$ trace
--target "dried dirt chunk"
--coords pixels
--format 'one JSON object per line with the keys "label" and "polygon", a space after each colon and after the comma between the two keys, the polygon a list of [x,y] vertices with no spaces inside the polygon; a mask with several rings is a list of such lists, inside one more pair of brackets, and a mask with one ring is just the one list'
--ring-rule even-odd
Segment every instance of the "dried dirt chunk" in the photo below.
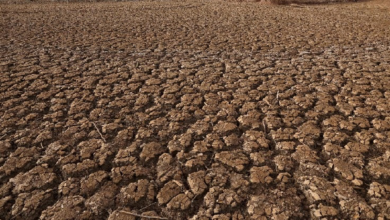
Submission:
{"label": "dried dirt chunk", "polygon": [[[136,220],[137,217],[126,213],[124,212],[120,212],[123,210],[118,210],[120,209],[116,210],[109,215],[108,220]],[[130,212],[131,214],[131,211],[127,211]],[[126,211],[125,209],[124,211]]]}
{"label": "dried dirt chunk", "polygon": [[117,123],[107,123],[109,124],[104,124],[102,127],[102,133],[104,134],[116,131],[117,130],[122,127],[120,126],[122,125],[120,125]]}
{"label": "dried dirt chunk", "polygon": [[225,143],[227,147],[231,147],[238,146],[240,144],[240,140],[238,136],[236,134],[232,134],[228,136],[226,136],[223,138]]}
{"label": "dried dirt chunk", "polygon": [[83,210],[85,200],[83,197],[76,195],[77,196],[64,197],[58,200],[54,205],[49,207],[45,210],[42,213],[40,217],[41,220],[58,219],[62,219],[67,220],[78,219]]}
{"label": "dried dirt chunk", "polygon": [[108,182],[100,188],[96,193],[85,201],[85,206],[90,210],[96,215],[99,215],[105,213],[108,209],[112,207],[113,205],[112,201],[113,201],[117,193],[118,187],[112,182]]}
{"label": "dried dirt chunk", "polygon": [[353,187],[346,183],[342,181],[336,180],[334,181],[336,192],[335,194],[339,200],[339,202],[340,208],[342,213],[346,215],[350,218],[365,219],[373,219],[375,218],[375,214],[372,208],[366,202],[364,198],[360,197],[358,193],[353,189]]}
{"label": "dried dirt chunk", "polygon": [[159,192],[157,196],[158,202],[160,204],[165,204],[169,202],[172,198],[179,194],[182,190],[183,184],[175,180],[173,180],[164,185],[164,186]]}
{"label": "dried dirt chunk", "polygon": [[170,154],[166,153],[163,153],[159,158],[156,169],[157,169],[157,179],[162,182],[166,182],[168,180],[180,171],[178,166],[175,166],[173,158]]}
{"label": "dried dirt chunk", "polygon": [[80,191],[80,182],[79,178],[68,178],[68,179],[64,181],[59,184],[58,189],[59,194],[65,197],[66,196],[70,196],[79,195]]}
{"label": "dried dirt chunk", "polygon": [[294,142],[282,141],[284,142],[278,142],[276,145],[276,149],[281,150],[286,150],[290,151],[295,149],[296,145],[296,143]]}
{"label": "dried dirt chunk", "polygon": [[289,156],[281,155],[279,155],[274,158],[274,162],[276,166],[276,168],[280,171],[291,171],[289,170],[293,169],[294,163],[291,157]]}
{"label": "dried dirt chunk", "polygon": [[263,152],[255,152],[250,154],[250,158],[254,165],[257,166],[262,165],[265,161],[266,158]]}
{"label": "dried dirt chunk", "polygon": [[220,121],[216,124],[218,125],[213,126],[215,127],[212,129],[218,133],[223,135],[233,131],[237,128],[237,125],[233,123],[225,121]]}
{"label": "dried dirt chunk", "polygon": [[280,128],[279,129],[275,131],[276,130],[271,130],[271,136],[273,140],[278,142],[281,141],[290,141],[294,139],[294,135],[296,131],[295,129],[289,128],[283,128],[285,129]]}
{"label": "dried dirt chunk", "polygon": [[216,160],[222,162],[222,163],[234,168],[238,171],[242,171],[247,164],[249,164],[249,160],[247,156],[241,151],[224,151],[216,154],[215,157]]}
{"label": "dried dirt chunk", "polygon": [[135,204],[141,200],[141,199],[146,198],[149,200],[153,200],[155,196],[155,193],[153,184],[150,184],[148,180],[144,179],[143,179],[133,183],[131,183],[127,186],[122,188],[119,193],[118,198],[123,205],[129,204]]}
{"label": "dried dirt chunk", "polygon": [[307,122],[298,128],[298,132],[294,137],[298,139],[300,142],[310,146],[312,146],[316,144],[316,140],[320,137],[321,131],[317,125],[316,126],[316,122],[308,121],[310,122]]}
{"label": "dried dirt chunk", "polygon": [[251,114],[243,115],[239,116],[237,120],[240,124],[241,127],[255,129],[259,128],[263,126],[260,119],[260,113],[256,114]]}
{"label": "dried dirt chunk", "polygon": [[118,133],[114,140],[115,145],[119,147],[125,147],[125,144],[132,140],[133,139],[134,131],[133,132],[134,128],[133,127],[129,127],[126,129],[124,129],[118,132]]}
{"label": "dried dirt chunk", "polygon": [[271,176],[269,176],[273,171],[270,167],[266,166],[261,166],[263,167],[252,167],[250,171],[250,182],[253,183],[271,183],[273,180]]}
{"label": "dried dirt chunk", "polygon": [[159,143],[155,142],[150,142],[152,143],[146,143],[148,144],[141,145],[142,151],[140,155],[141,159],[143,159],[146,161],[152,159],[158,155],[164,152],[165,150],[163,146]]}
{"label": "dried dirt chunk", "polygon": [[317,162],[319,158],[317,155],[317,153],[311,149],[310,148],[309,146],[305,145],[300,145],[296,147],[296,152],[292,154],[292,158],[298,162],[310,162],[317,163]]}
{"label": "dried dirt chunk", "polygon": [[370,184],[370,187],[368,191],[368,195],[372,197],[382,198],[389,199],[390,199],[390,185],[385,184],[381,184],[377,182],[374,182]]}
{"label": "dried dirt chunk", "polygon": [[264,148],[268,148],[269,146],[269,141],[266,137],[265,133],[261,131],[249,130],[247,131],[246,131],[244,135],[244,139],[246,142],[251,141],[253,141],[257,143],[260,147]]}
{"label": "dried dirt chunk", "polygon": [[240,204],[244,199],[243,197],[239,196],[239,194],[233,190],[229,189],[224,189],[219,195],[217,200],[215,201],[219,204],[221,204],[230,208],[233,208]]}
{"label": "dried dirt chunk", "polygon": [[213,215],[212,220],[229,220],[231,219],[231,215],[229,214],[216,214],[218,215]]}
{"label": "dried dirt chunk", "polygon": [[102,140],[98,139],[92,139],[90,140],[81,142],[77,147],[80,151],[81,158],[84,159],[93,159],[97,164],[101,166],[106,162],[107,158],[113,154],[112,149],[112,147],[108,144],[104,143]]}
{"label": "dried dirt chunk", "polygon": [[191,204],[191,200],[193,196],[193,194],[192,193],[187,191],[186,193],[182,193],[178,195],[171,199],[171,201],[167,204],[167,208],[170,209],[174,209],[185,210],[189,208]]}
{"label": "dried dirt chunk", "polygon": [[344,148],[351,151],[355,151],[361,153],[365,153],[369,151],[370,147],[369,145],[365,145],[357,142],[349,142],[348,144],[344,146]]}
{"label": "dried dirt chunk", "polygon": [[0,168],[0,177],[8,175],[15,171],[19,169],[28,167],[32,165],[35,160],[39,157],[39,152],[36,147],[30,148],[19,147],[16,151],[11,154],[5,162]]}
{"label": "dried dirt chunk", "polygon": [[40,143],[44,141],[46,141],[52,139],[52,132],[50,131],[42,131],[44,132],[40,133],[34,141],[33,143]]}
{"label": "dried dirt chunk", "polygon": [[211,167],[213,168],[206,174],[206,176],[205,180],[207,181],[206,183],[208,184],[209,179],[212,178],[212,179],[209,185],[213,186],[224,187],[227,183],[228,179],[228,175],[227,175],[229,172],[227,168],[221,164],[219,163],[213,163]]}
{"label": "dried dirt chunk", "polygon": [[87,174],[91,172],[91,170],[92,170],[97,167],[97,164],[93,161],[88,159],[83,161],[80,163],[74,164],[67,164],[62,167],[62,172],[64,177],[66,178],[71,177],[75,177]]}
{"label": "dried dirt chunk", "polygon": [[390,201],[387,199],[375,198],[371,198],[369,201],[370,206],[378,213],[376,219],[384,220],[386,219],[390,219]]}
{"label": "dried dirt chunk", "polygon": [[279,128],[283,126],[283,123],[280,117],[278,116],[272,115],[268,115],[264,118],[263,123],[264,121],[263,126],[265,129],[269,129],[274,130]]}
{"label": "dried dirt chunk", "polygon": [[187,180],[192,192],[196,195],[202,194],[207,188],[207,184],[205,182],[206,172],[204,171],[200,171],[196,172],[189,174]]}
{"label": "dried dirt chunk", "polygon": [[244,191],[246,191],[247,188],[250,184],[246,175],[241,174],[233,172],[229,175],[229,181],[232,189],[240,189]]}
{"label": "dried dirt chunk", "polygon": [[[363,172],[362,170],[347,162],[336,158],[337,159],[333,159],[332,162],[328,165],[331,167],[333,167],[334,171],[341,174],[341,176],[347,180],[352,181],[355,179],[362,179],[363,177]],[[352,183],[357,183],[361,182],[362,184],[361,180],[357,180]],[[360,184],[359,184],[357,185],[362,185]]]}
{"label": "dried dirt chunk", "polygon": [[136,164],[138,160],[137,159],[135,156],[131,156],[131,155],[135,150],[136,149],[132,149],[129,147],[130,148],[121,149],[119,150],[114,159],[114,161],[115,165],[120,166],[132,165]]}
{"label": "dried dirt chunk", "polygon": [[16,194],[30,191],[34,189],[40,189],[44,188],[53,184],[57,177],[55,173],[53,173],[53,169],[47,168],[41,166],[37,166],[28,172],[19,174],[14,178],[10,179],[10,182],[14,184],[15,186],[13,190],[14,193]]}
{"label": "dried dirt chunk", "polygon": [[371,160],[368,164],[368,171],[370,175],[376,179],[385,178],[386,178],[390,177],[390,151],[386,151],[383,155],[377,158]]}
{"label": "dried dirt chunk", "polygon": [[280,220],[285,219],[299,219],[303,218],[302,213],[301,200],[297,194],[297,190],[294,188],[291,188],[281,191],[277,189],[275,190],[268,190],[260,195],[252,195],[249,200],[247,204],[247,211],[249,215],[250,219],[256,220],[259,219],[263,220],[270,219],[276,219]]}
{"label": "dried dirt chunk", "polygon": [[103,171],[99,171],[89,175],[87,178],[83,178],[80,182],[81,183],[80,190],[81,194],[84,195],[92,195],[100,186],[104,184],[104,183],[108,178],[109,176],[107,172]]}
{"label": "dried dirt chunk", "polygon": [[386,117],[386,119],[385,120],[381,120],[377,118],[376,117],[373,121],[372,119],[372,123],[374,127],[374,128],[380,131],[386,131],[390,130],[390,117]]}
{"label": "dried dirt chunk", "polygon": [[187,132],[192,133],[199,136],[201,135],[205,135],[211,130],[211,126],[210,123],[203,120],[199,120],[193,124],[188,130]]}
{"label": "dried dirt chunk", "polygon": [[282,183],[286,183],[290,181],[291,175],[288,173],[279,173],[276,179],[278,182]]}
{"label": "dried dirt chunk", "polygon": [[215,211],[214,208],[216,205],[216,199],[219,194],[220,194],[221,190],[219,187],[211,187],[204,197],[203,204],[207,209],[207,212],[212,214]]}
{"label": "dried dirt chunk", "polygon": [[303,176],[298,178],[298,182],[300,186],[300,188],[310,203],[315,203],[321,201],[325,201],[330,204],[335,204],[336,199],[335,194],[335,190],[331,183],[325,179],[321,177],[319,177],[313,176],[315,177],[307,176]]}
{"label": "dried dirt chunk", "polygon": [[354,136],[358,142],[359,141],[362,144],[366,145],[370,145],[372,140],[373,140],[374,137],[371,130],[363,130],[360,132],[356,132]]}
{"label": "dried dirt chunk", "polygon": [[0,156],[1,154],[0,158],[3,157],[8,156],[9,153],[11,148],[11,143],[8,141],[0,141]]}
{"label": "dried dirt chunk", "polygon": [[338,215],[339,211],[335,208],[331,206],[326,206],[322,204],[320,204],[318,208],[319,209],[316,209],[312,210],[312,215],[313,219],[321,219],[325,217],[333,217]]}
{"label": "dried dirt chunk", "polygon": [[148,176],[148,175],[151,171],[151,169],[140,166],[134,165],[127,165],[129,166],[116,167],[111,170],[110,178],[111,177],[113,182],[116,183],[118,183],[122,181],[126,181],[125,182],[133,180],[136,177]]}
{"label": "dried dirt chunk", "polygon": [[69,146],[67,145],[63,145],[58,141],[57,141],[48,145],[42,158],[39,159],[37,163],[39,164],[48,163],[53,163],[57,162],[57,161],[60,156],[64,156],[66,154],[66,150],[67,150]]}
{"label": "dried dirt chunk", "polygon": [[91,103],[80,101],[82,100],[76,99],[71,103],[68,113],[70,115],[72,115],[77,114],[81,112],[87,112],[91,109],[92,105]]}
{"label": "dried dirt chunk", "polygon": [[35,190],[29,193],[20,193],[16,199],[14,204],[12,208],[11,214],[14,216],[18,215],[23,216],[29,216],[29,218],[36,218],[38,217],[40,212],[54,197],[54,195],[53,190],[50,189],[45,191],[41,190]]}
{"label": "dried dirt chunk", "polygon": [[299,167],[294,174],[295,175],[300,177],[301,176],[314,176],[321,177],[328,176],[331,169],[323,165],[317,163],[307,162],[301,162],[300,164],[299,162]]}
{"label": "dried dirt chunk", "polygon": [[135,103],[136,106],[142,107],[148,104],[149,102],[150,101],[148,96],[143,94],[141,94],[137,99]]}
{"label": "dried dirt chunk", "polygon": [[[189,168],[202,167],[204,167],[206,164],[207,166],[206,161],[208,157],[207,155],[202,153],[198,153],[198,154],[193,155],[186,161],[185,166]],[[191,155],[190,153],[189,157]]]}

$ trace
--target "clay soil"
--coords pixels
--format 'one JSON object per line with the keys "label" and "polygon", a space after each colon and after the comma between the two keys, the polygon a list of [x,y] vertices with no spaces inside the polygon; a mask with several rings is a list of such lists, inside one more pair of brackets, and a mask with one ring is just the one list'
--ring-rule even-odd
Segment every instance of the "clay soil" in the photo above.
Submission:
{"label": "clay soil", "polygon": [[164,2],[0,4],[0,219],[128,219],[147,219],[138,216],[157,217],[161,219],[276,219],[390,219],[390,49],[389,8],[378,1],[352,4],[305,6],[276,6],[253,3]]}

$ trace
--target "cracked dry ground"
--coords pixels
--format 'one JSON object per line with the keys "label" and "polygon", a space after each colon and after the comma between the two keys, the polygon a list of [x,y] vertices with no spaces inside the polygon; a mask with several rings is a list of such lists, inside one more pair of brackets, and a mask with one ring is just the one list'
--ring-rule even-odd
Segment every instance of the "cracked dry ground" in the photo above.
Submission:
{"label": "cracked dry ground", "polygon": [[256,4],[170,3],[129,3],[1,5],[0,112],[0,219],[138,219],[122,210],[141,215],[173,219],[390,219],[390,68],[390,30],[386,24],[390,12],[375,5],[367,9],[366,4],[315,6],[301,8],[269,6]]}

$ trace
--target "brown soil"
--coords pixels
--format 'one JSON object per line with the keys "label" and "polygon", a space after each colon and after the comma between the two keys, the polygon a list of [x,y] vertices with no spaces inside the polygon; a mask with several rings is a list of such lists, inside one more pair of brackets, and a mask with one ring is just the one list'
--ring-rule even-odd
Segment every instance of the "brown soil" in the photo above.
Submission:
{"label": "brown soil", "polygon": [[390,219],[390,46],[389,11],[385,1],[297,7],[241,3],[169,2],[165,2],[0,4],[0,219],[145,219],[142,215],[171,219]]}

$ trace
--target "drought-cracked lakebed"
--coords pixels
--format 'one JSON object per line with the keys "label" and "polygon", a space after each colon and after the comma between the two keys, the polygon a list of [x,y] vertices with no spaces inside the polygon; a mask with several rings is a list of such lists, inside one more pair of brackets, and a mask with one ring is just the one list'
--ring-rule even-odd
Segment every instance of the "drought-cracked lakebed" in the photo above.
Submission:
{"label": "drought-cracked lakebed", "polygon": [[128,2],[130,3],[16,4],[0,4],[0,103],[0,219],[135,219],[139,216],[155,216],[170,219],[390,219],[390,56],[388,20],[390,11],[372,3],[365,3],[298,7],[262,5],[254,3],[150,2]]}

